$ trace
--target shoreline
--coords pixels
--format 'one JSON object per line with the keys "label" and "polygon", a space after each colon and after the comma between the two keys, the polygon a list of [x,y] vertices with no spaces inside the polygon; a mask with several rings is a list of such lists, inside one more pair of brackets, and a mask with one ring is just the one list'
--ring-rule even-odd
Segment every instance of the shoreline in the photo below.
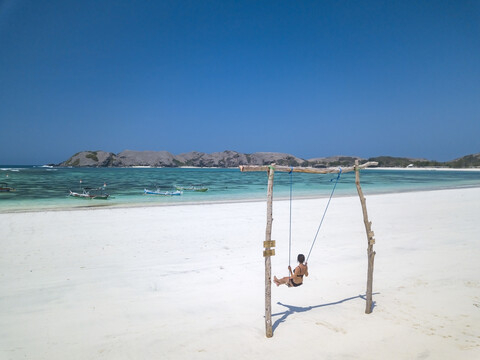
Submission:
{"label": "shoreline", "polygon": [[[192,202],[150,203],[123,203],[119,204],[105,203],[105,199],[101,202],[93,204],[88,204],[76,206],[62,206],[42,207],[26,209],[13,209],[3,210],[0,206],[0,214],[28,213],[47,212],[76,211],[88,210],[90,211],[112,209],[125,209],[167,207],[212,205],[221,204],[231,204],[254,203],[256,202],[265,203],[267,194],[265,192],[265,198],[261,199],[237,199],[215,200],[197,202],[193,201]],[[476,186],[471,185],[461,186],[425,189],[405,189],[394,191],[389,190],[373,192],[363,192],[366,197],[372,196],[394,194],[442,191],[461,189],[467,189],[480,188],[480,184]],[[294,200],[312,200],[328,198],[328,194],[315,196],[305,195],[299,195],[295,196]],[[336,194],[334,198],[342,198],[359,197],[356,194]],[[274,196],[274,201],[286,201],[290,198],[286,196]],[[78,201],[92,202],[96,200],[71,199]]]}

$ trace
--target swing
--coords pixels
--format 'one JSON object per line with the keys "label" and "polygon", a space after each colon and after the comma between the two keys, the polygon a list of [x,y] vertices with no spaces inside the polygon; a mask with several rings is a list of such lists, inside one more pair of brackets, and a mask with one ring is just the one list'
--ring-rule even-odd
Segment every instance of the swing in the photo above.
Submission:
{"label": "swing", "polygon": [[[271,258],[274,254],[273,246],[271,238],[272,227],[273,179],[274,169],[273,164],[269,166],[243,165],[239,166],[241,171],[267,171],[268,176],[267,197],[267,210],[266,233],[264,244],[265,250],[263,251],[265,259],[265,321],[266,337],[269,338],[273,336],[273,330],[271,298]],[[357,190],[361,203],[364,223],[367,234],[368,246],[367,250],[368,262],[367,280],[366,303],[365,313],[370,314],[373,309],[373,301],[372,296],[374,260],[376,253],[373,249],[375,241],[373,232],[371,229],[371,223],[368,218],[365,199],[360,184],[360,172],[359,170],[378,165],[378,162],[369,162],[359,165],[359,161],[355,159],[355,166],[343,168],[343,173],[355,171],[355,182]],[[323,174],[335,172],[330,169],[321,169],[300,167],[293,170],[295,172]],[[286,172],[292,172],[292,169],[285,166],[278,166],[275,170]],[[333,189],[330,198],[333,196]],[[325,210],[323,218],[325,216],[326,210]],[[339,178],[334,185],[335,187]],[[327,204],[327,208],[330,201]]]}
{"label": "swing", "polygon": [[[339,168],[339,171],[334,183],[329,199],[327,203],[315,235],[307,257],[305,263],[307,263],[312,251],[318,236],[320,229],[322,225],[330,203],[334,193],[342,172],[342,168]],[[291,167],[290,173],[290,187],[289,210],[289,258],[288,262],[289,266],[288,267],[290,272],[291,266],[292,229],[292,207],[293,195],[292,197],[293,189],[293,167]],[[294,282],[291,286],[295,287],[303,284],[296,284]],[[332,181],[333,179],[329,180]]]}

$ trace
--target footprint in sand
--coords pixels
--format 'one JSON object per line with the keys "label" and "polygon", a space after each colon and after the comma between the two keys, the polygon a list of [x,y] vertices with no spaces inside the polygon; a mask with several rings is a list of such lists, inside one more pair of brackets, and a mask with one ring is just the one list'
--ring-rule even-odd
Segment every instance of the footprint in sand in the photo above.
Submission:
{"label": "footprint in sand", "polygon": [[464,284],[466,287],[475,288],[479,288],[480,286],[480,282],[476,281],[465,281]]}
{"label": "footprint in sand", "polygon": [[326,322],[322,322],[318,321],[317,320],[316,325],[320,325],[325,327],[335,332],[340,333],[346,334],[347,333],[344,329],[337,327],[332,324]]}

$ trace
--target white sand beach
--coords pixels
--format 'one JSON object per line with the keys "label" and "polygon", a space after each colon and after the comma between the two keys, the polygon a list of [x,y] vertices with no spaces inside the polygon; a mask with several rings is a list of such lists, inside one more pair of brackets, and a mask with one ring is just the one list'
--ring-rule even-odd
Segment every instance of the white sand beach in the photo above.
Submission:
{"label": "white sand beach", "polygon": [[[364,314],[367,263],[365,231],[359,197],[333,198],[309,262],[310,275],[299,288],[272,287],[273,338],[266,338],[264,324],[264,259],[262,255],[265,234],[266,202],[257,202],[0,214],[0,359],[293,359],[476,359],[480,359],[480,188],[377,195],[365,194],[375,236],[374,309],[370,315]],[[327,199],[294,200],[293,207],[292,266],[297,253],[308,253]],[[273,239],[277,241],[276,256],[272,257],[272,272],[278,276],[287,276],[289,201],[274,201]]]}

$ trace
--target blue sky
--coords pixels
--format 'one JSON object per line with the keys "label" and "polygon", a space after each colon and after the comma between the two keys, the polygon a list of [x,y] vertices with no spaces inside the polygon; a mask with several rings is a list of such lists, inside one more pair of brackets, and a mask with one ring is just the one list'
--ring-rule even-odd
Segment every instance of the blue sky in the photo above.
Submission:
{"label": "blue sky", "polygon": [[340,155],[370,157],[384,155],[421,158],[443,161],[480,151],[480,1],[415,1],[202,1],[0,0],[0,164],[39,164],[60,162],[81,150],[103,150],[117,153],[125,149],[167,151],[177,154],[191,151],[212,152],[230,150],[248,153],[260,151],[286,152],[304,158]]}

